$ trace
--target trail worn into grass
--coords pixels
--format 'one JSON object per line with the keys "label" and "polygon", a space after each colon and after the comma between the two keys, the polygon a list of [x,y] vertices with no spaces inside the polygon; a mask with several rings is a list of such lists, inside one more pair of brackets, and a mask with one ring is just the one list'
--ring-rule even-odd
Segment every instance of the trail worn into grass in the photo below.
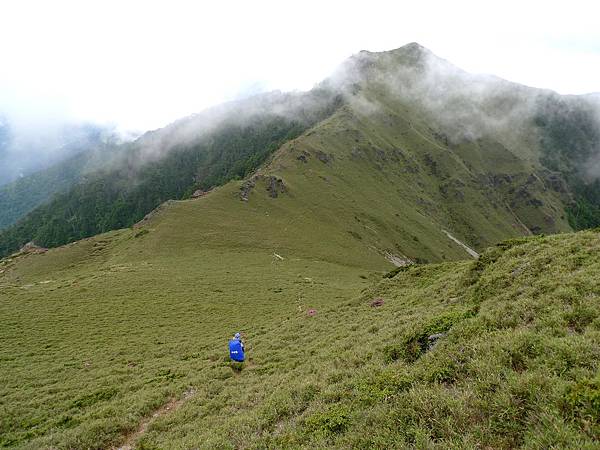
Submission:
{"label": "trail worn into grass", "polygon": [[474,250],[456,238],[447,231],[446,230],[442,230],[444,234],[446,234],[448,238],[460,246],[471,256],[476,259],[479,257],[479,254]]}
{"label": "trail worn into grass", "polygon": [[148,416],[143,419],[136,430],[126,435],[123,444],[118,447],[113,447],[112,450],[130,450],[134,449],[137,442],[145,433],[152,422],[158,418],[175,411],[181,407],[186,401],[195,395],[196,389],[190,388],[184,393],[182,398],[178,399],[172,398],[171,400],[154,411]]}

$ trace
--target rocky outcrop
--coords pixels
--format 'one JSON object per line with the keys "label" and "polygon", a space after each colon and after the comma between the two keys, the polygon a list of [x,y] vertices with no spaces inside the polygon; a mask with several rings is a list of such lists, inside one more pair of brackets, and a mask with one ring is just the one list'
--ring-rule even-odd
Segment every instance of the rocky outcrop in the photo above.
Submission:
{"label": "rocky outcrop", "polygon": [[320,151],[315,152],[315,157],[320,161],[326,164],[330,163],[334,158],[335,157],[331,154],[326,154],[326,153],[319,150]]}
{"label": "rocky outcrop", "polygon": [[31,241],[27,243],[22,247],[21,248],[18,253],[23,254],[40,254],[45,253],[49,250],[48,249],[37,245],[32,241]]}
{"label": "rocky outcrop", "polygon": [[199,189],[195,191],[194,191],[192,195],[191,194],[191,198],[197,198],[205,196],[208,192],[201,190],[203,189]]}
{"label": "rocky outcrop", "polygon": [[444,337],[445,335],[446,337],[446,333],[437,333],[432,335],[428,336],[427,341],[427,350],[431,350],[437,343],[439,339]]}
{"label": "rocky outcrop", "polygon": [[287,192],[287,187],[282,179],[273,175],[266,176],[260,175],[255,175],[244,182],[240,188],[240,199],[243,201],[248,201],[250,193],[253,191],[256,186],[257,182],[264,180],[266,183],[266,190],[271,198],[277,198],[281,194]]}
{"label": "rocky outcrop", "polygon": [[267,189],[269,196],[273,198],[277,198],[280,193],[286,193],[287,189],[282,179],[274,176],[269,176],[267,180]]}
{"label": "rocky outcrop", "polygon": [[308,163],[309,157],[310,157],[310,153],[306,151],[302,151],[297,157],[296,159],[304,163]]}
{"label": "rocky outcrop", "polygon": [[256,184],[257,177],[252,177],[244,182],[240,188],[240,199],[243,201],[248,201],[250,193],[255,188]]}

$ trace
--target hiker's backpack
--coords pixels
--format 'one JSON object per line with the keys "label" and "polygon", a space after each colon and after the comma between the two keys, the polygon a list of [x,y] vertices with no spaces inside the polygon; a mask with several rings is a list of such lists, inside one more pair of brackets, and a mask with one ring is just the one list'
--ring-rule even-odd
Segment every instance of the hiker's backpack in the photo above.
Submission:
{"label": "hiker's backpack", "polygon": [[239,362],[243,362],[245,358],[244,351],[240,340],[236,339],[229,340],[229,348],[230,358],[235,361]]}

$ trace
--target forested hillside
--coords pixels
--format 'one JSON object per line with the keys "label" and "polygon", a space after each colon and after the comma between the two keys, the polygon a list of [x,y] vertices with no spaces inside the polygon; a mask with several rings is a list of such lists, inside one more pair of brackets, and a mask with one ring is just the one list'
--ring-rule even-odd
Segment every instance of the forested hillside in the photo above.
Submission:
{"label": "forested hillside", "polygon": [[[302,96],[275,94],[242,102],[205,116],[193,117],[177,122],[163,130],[147,134],[134,143],[122,145],[117,151],[107,152],[105,163],[95,163],[100,168],[89,172],[74,186],[58,194],[48,203],[38,208],[14,226],[0,234],[0,255],[5,255],[32,240],[39,245],[53,247],[110,230],[131,226],[166,200],[187,198],[197,190],[209,190],[230,180],[243,178],[260,166],[281,144],[296,137],[310,126],[333,112],[340,102],[330,92],[319,90]],[[0,201],[6,199],[6,204],[19,194],[19,188],[36,189],[51,181],[56,171],[50,170],[35,179],[28,178],[28,183],[16,184],[17,190],[3,192]],[[73,166],[63,165],[57,169],[65,185],[80,173],[80,165],[85,162],[85,157],[70,161]],[[19,204],[18,209],[26,208],[27,204]],[[7,221],[11,216],[11,211],[6,211]],[[64,177],[65,173],[72,173],[73,177]]]}
{"label": "forested hillside", "polygon": [[557,95],[550,95],[540,100],[540,111],[535,119],[537,125],[541,130],[541,161],[548,169],[560,172],[566,181],[574,197],[573,202],[566,207],[570,224],[575,230],[599,226],[600,221],[600,104],[589,97],[561,97]]}
{"label": "forested hillside", "polygon": [[47,201],[57,193],[66,191],[78,181],[79,181],[87,169],[92,170],[94,150],[83,152],[49,168],[26,176],[0,187],[0,230],[9,226],[16,222],[30,211]]}
{"label": "forested hillside", "polygon": [[88,125],[65,127],[61,136],[40,140],[34,144],[15,143],[8,124],[4,128],[0,128],[0,230],[14,224],[32,210],[50,200],[58,193],[68,190],[86,174],[102,167],[118,153],[124,138],[110,128]]}

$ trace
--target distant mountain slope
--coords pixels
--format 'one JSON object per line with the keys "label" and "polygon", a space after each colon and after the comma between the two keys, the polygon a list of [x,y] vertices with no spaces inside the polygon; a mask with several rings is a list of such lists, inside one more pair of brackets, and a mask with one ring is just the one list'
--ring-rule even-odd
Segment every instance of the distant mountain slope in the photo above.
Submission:
{"label": "distant mountain slope", "polygon": [[311,214],[316,223],[326,224],[351,237],[359,247],[385,255],[391,260],[439,260],[464,256],[464,249],[449,237],[477,250],[509,237],[534,233],[552,233],[600,225],[600,188],[593,167],[600,160],[598,107],[593,97],[563,97],[551,92],[526,87],[489,76],[472,75],[458,69],[415,43],[393,51],[380,53],[361,52],[348,60],[336,73],[307,94],[272,94],[218,107],[141,137],[122,157],[0,234],[0,254],[7,254],[31,239],[44,246],[55,246],[104,231],[131,225],[165,200],[187,198],[196,188],[208,189],[231,180],[249,177],[241,184],[243,202],[232,207],[241,214],[255,202],[256,192],[284,205],[290,215]]}
{"label": "distant mountain slope", "polygon": [[54,195],[68,190],[86,174],[92,172],[110,160],[119,149],[117,143],[108,141],[101,143],[89,144],[86,149],[46,169],[22,177],[12,182],[0,187],[0,230],[15,223],[31,211],[51,199]]}
{"label": "distant mountain slope", "polygon": [[65,190],[78,180],[87,159],[84,155],[78,155],[67,162],[28,176],[0,187],[0,229],[8,227],[56,193]]}
{"label": "distant mountain slope", "polygon": [[42,171],[66,160],[78,154],[95,148],[100,145],[116,140],[118,135],[110,126],[102,126],[90,123],[68,123],[54,122],[38,124],[21,124],[20,121],[15,122],[0,113],[0,187],[34,173]]}
{"label": "distant mountain slope", "polygon": [[541,138],[541,163],[549,169],[561,173],[573,195],[574,201],[566,207],[571,225],[576,229],[594,227],[600,225],[600,103],[592,97],[561,97],[557,95],[550,95],[540,100],[540,111],[535,118],[535,122],[540,130]]}
{"label": "distant mountain slope", "polygon": [[[72,187],[84,174],[92,171],[106,163],[124,140],[120,135],[110,128],[87,124],[63,126],[61,133],[51,133],[47,140],[40,138],[37,142],[14,143],[8,121],[0,129],[0,230],[12,225],[32,210],[46,202],[56,194]],[[3,142],[3,131],[6,135]]]}
{"label": "distant mountain slope", "polygon": [[50,202],[36,209],[18,223],[0,234],[0,254],[7,254],[30,240],[45,246],[56,246],[106,231],[133,225],[165,200],[188,197],[197,189],[208,189],[236,178],[242,178],[254,170],[284,142],[294,137],[335,110],[338,101],[331,93],[316,91],[301,95],[273,93],[211,109],[203,114],[183,119],[161,130],[147,133],[135,142],[123,146],[95,171],[88,173],[72,188],[59,194]]}

